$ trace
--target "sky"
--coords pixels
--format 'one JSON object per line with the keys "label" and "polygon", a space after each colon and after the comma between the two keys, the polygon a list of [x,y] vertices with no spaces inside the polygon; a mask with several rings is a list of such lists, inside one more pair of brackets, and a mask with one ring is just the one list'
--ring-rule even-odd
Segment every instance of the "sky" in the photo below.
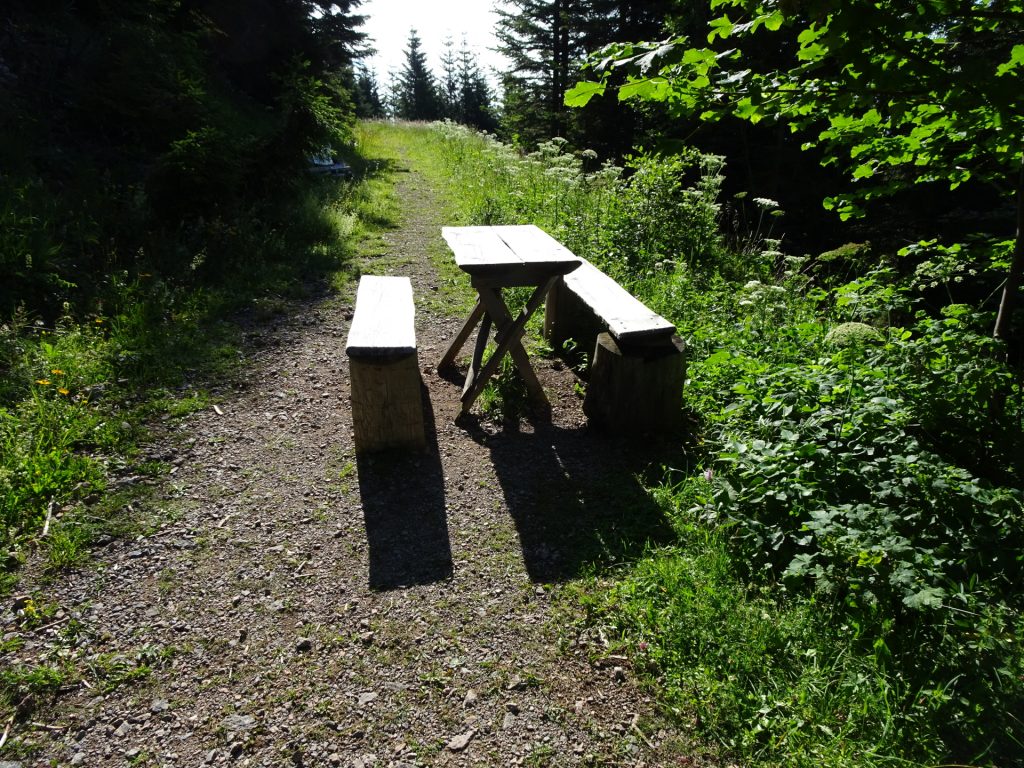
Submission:
{"label": "sky", "polygon": [[372,38],[372,44],[378,52],[366,62],[375,71],[382,90],[387,88],[391,72],[400,70],[404,60],[410,29],[415,28],[420,38],[430,66],[435,75],[441,75],[441,58],[445,38],[451,35],[457,52],[461,46],[463,34],[485,73],[493,84],[497,81],[491,74],[492,68],[503,69],[505,58],[490,49],[497,45],[493,32],[497,19],[492,9],[495,0],[365,0],[354,12],[367,17],[361,29]]}

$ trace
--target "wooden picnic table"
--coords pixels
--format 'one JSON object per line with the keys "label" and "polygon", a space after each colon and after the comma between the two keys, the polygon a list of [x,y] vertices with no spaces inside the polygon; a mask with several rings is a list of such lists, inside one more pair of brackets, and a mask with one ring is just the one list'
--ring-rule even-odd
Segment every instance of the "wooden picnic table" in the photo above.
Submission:
{"label": "wooden picnic table", "polygon": [[[462,412],[468,411],[498,367],[505,354],[509,354],[534,400],[543,403],[548,402],[521,343],[526,323],[543,301],[558,278],[576,269],[581,263],[580,259],[538,227],[531,225],[507,226],[443,227],[442,234],[453,253],[457,265],[470,276],[471,282],[478,295],[474,308],[440,361],[439,368],[451,365],[478,323],[480,329],[462,395]],[[514,318],[501,293],[506,288],[531,286],[536,289]],[[493,323],[495,330],[496,350],[485,363],[483,357]]]}

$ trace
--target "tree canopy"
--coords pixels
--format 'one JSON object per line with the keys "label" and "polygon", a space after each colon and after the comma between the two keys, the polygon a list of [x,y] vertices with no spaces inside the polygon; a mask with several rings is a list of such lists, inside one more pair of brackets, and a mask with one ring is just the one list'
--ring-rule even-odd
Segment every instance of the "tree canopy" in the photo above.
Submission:
{"label": "tree canopy", "polygon": [[[607,90],[615,73],[627,72],[627,80],[617,88],[618,99],[664,102],[676,115],[697,115],[708,121],[731,115],[747,121],[780,120],[802,135],[807,148],[818,147],[826,163],[840,164],[859,185],[856,193],[829,197],[824,203],[845,218],[859,214],[862,201],[902,191],[916,184],[941,183],[956,191],[968,182],[987,182],[1016,200],[1017,236],[1013,237],[1013,215],[1008,215],[1005,233],[985,238],[984,250],[974,246],[971,257],[1008,269],[995,335],[1006,336],[1024,257],[1022,240],[1024,181],[1024,98],[1018,77],[1024,60],[1024,4],[1016,0],[981,0],[969,3],[956,0],[713,0],[711,6],[721,14],[709,21],[706,45],[696,45],[683,36],[657,43],[615,43],[593,54],[589,64],[597,79],[579,83],[566,94],[566,104],[579,107]],[[765,38],[774,39],[777,53],[771,57],[752,55]],[[963,250],[961,246],[935,244],[936,248]]]}
{"label": "tree canopy", "polygon": [[435,77],[429,67],[421,40],[415,29],[411,28],[405,52],[405,61],[396,79],[392,94],[395,114],[399,117],[411,120],[434,120],[440,116],[441,102]]}
{"label": "tree canopy", "polygon": [[0,115],[0,312],[22,305],[52,312],[61,302],[95,295],[114,271],[154,271],[179,279],[201,269],[227,269],[225,241],[244,212],[286,193],[294,177],[305,172],[306,154],[328,144],[344,144],[351,124],[351,62],[364,52],[361,18],[352,13],[360,1],[264,0],[247,4],[245,14],[218,0],[113,0],[103,3],[17,2],[5,5],[4,33],[0,46]]}

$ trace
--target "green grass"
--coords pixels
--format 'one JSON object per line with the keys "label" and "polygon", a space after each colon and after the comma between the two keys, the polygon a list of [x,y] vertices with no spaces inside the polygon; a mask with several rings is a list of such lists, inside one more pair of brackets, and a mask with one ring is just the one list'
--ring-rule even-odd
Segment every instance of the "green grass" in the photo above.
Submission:
{"label": "green grass", "polygon": [[[87,563],[90,543],[97,535],[137,533],[158,522],[159,510],[146,507],[144,494],[126,498],[106,493],[113,472],[159,474],[167,468],[138,458],[138,447],[153,420],[181,418],[212,406],[221,391],[244,376],[244,324],[271,323],[314,292],[349,290],[360,256],[372,253],[381,232],[395,225],[398,207],[392,191],[391,162],[371,155],[355,163],[363,179],[350,183],[312,179],[273,220],[255,219],[215,235],[220,261],[210,262],[214,242],[194,279],[172,282],[147,273],[113,275],[102,300],[84,310],[65,305],[58,321],[51,327],[20,312],[0,324],[0,549],[13,553],[0,564],[0,590],[7,592],[17,585],[17,571],[27,549],[42,545],[49,570],[54,571]],[[47,536],[40,535],[49,518]]]}
{"label": "green grass", "polygon": [[[528,155],[456,126],[380,126],[377,140],[448,192],[448,221],[463,225],[534,223],[602,267],[676,325],[688,341],[687,405],[695,434],[678,435],[679,450],[649,482],[645,504],[656,504],[675,527],[673,536],[645,553],[625,552],[619,567],[578,583],[574,591],[587,617],[629,655],[667,711],[742,764],[810,766],[1011,765],[1024,749],[1024,651],[1024,574],[1019,554],[1024,543],[1022,399],[1020,374],[984,333],[992,318],[963,304],[922,312],[921,285],[869,260],[837,269],[835,251],[816,259],[786,255],[766,230],[780,213],[772,203],[755,197],[757,229],[728,241],[717,231],[722,160],[686,153],[680,158],[639,157],[628,180],[614,167],[584,173],[584,155],[556,140]],[[829,330],[856,322],[874,329],[860,342],[839,346]],[[495,413],[504,407],[500,380],[488,395]],[[636,511],[636,500],[622,503],[621,515]]]}

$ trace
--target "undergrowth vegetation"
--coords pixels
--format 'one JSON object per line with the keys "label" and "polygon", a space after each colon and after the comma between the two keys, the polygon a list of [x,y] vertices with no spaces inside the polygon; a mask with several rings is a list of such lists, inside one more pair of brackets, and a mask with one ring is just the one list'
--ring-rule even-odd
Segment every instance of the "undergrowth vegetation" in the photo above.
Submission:
{"label": "undergrowth vegetation", "polygon": [[676,325],[689,344],[686,401],[700,427],[698,450],[683,450],[651,492],[678,533],[678,542],[580,589],[591,619],[630,652],[668,706],[747,762],[775,765],[1012,764],[1024,753],[1024,650],[1024,600],[1024,414],[1020,369],[1007,362],[1006,348],[986,335],[993,309],[955,301],[959,274],[985,272],[981,263],[946,272],[931,270],[927,243],[890,255],[852,244],[817,257],[791,255],[770,234],[781,212],[772,200],[753,199],[745,213],[750,229],[727,241],[720,233],[722,160],[692,151],[671,158],[639,154],[622,167],[596,166],[591,152],[574,152],[558,138],[525,155],[493,139],[450,124],[405,128],[409,142],[432,154],[432,172],[447,182],[461,224],[535,223],[608,272]]}
{"label": "undergrowth vegetation", "polygon": [[155,475],[167,468],[138,454],[143,424],[158,417],[177,418],[213,404],[218,389],[245,376],[240,349],[244,324],[269,320],[286,311],[290,300],[308,296],[312,287],[346,279],[346,266],[370,232],[387,225],[390,215],[371,168],[361,168],[367,177],[358,183],[313,180],[271,219],[250,220],[220,247],[247,252],[247,268],[220,279],[171,280],[151,274],[114,274],[92,308],[83,312],[66,303],[52,325],[22,309],[0,326],[0,546],[7,553],[0,587],[11,589],[28,544],[41,543],[51,569],[77,564],[88,555],[88,543],[99,534],[128,534],[143,524],[142,515],[122,512],[128,503],[115,492],[118,477]]}

